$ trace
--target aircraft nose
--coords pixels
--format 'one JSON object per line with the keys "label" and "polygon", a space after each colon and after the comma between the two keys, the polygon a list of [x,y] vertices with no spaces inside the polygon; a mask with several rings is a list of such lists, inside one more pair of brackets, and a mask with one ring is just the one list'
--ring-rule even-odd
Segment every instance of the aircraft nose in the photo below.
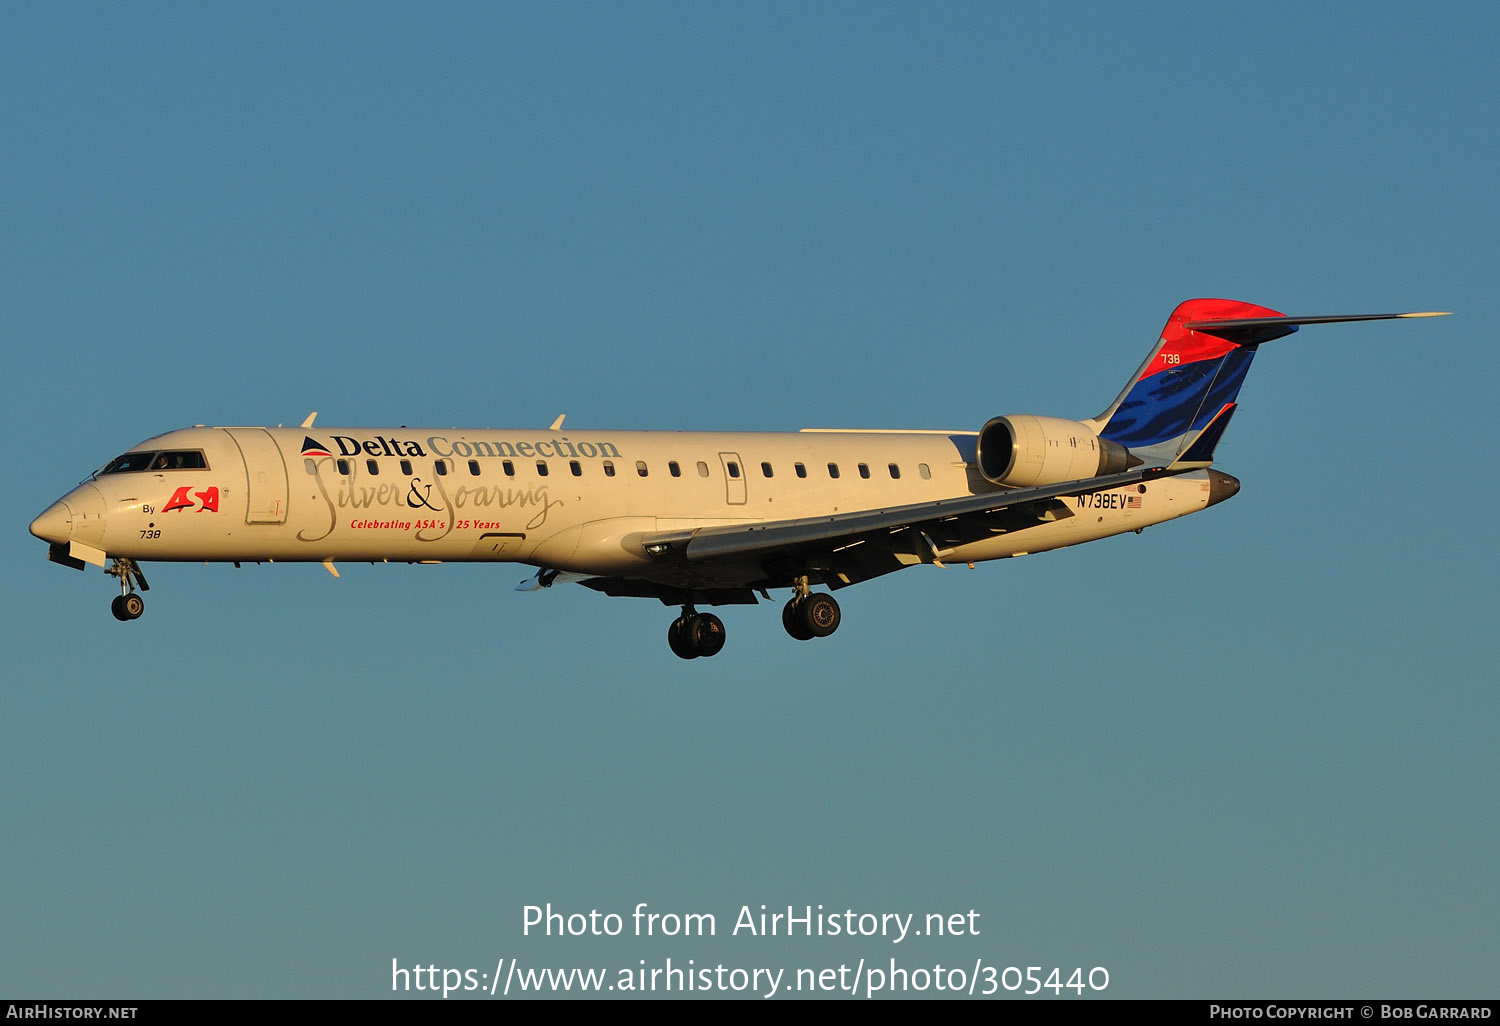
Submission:
{"label": "aircraft nose", "polygon": [[52,544],[61,544],[67,542],[71,536],[72,518],[71,512],[65,502],[59,501],[54,503],[30,523],[30,533],[39,538]]}
{"label": "aircraft nose", "polygon": [[31,523],[31,533],[53,544],[61,544],[71,540],[98,546],[102,541],[105,529],[106,504],[104,496],[96,486],[85,483],[69,492],[51,506]]}
{"label": "aircraft nose", "polygon": [[1240,489],[1240,482],[1232,476],[1210,469],[1208,475],[1210,484],[1208,506],[1214,505],[1234,496]]}

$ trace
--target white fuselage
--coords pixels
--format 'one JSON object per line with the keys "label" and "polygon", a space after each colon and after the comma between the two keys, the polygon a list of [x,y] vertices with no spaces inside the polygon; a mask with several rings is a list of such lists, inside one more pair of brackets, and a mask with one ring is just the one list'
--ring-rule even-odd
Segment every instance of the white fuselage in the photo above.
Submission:
{"label": "white fuselage", "polygon": [[[156,436],[130,452],[202,452],[203,467],[129,469],[97,474],[63,497],[37,522],[50,524],[54,543],[71,543],[73,557],[101,564],[108,556],[144,561],[510,561],[593,576],[654,579],[654,566],[640,539],[654,532],[791,520],[1003,491],[982,478],[975,467],[974,434],[961,432],[846,432],[746,433],[347,428],[192,428]],[[1065,508],[1022,530],[996,530],[987,538],[931,539],[930,556],[912,562],[976,562],[1057,548],[1135,530],[1201,510],[1211,503],[1209,476],[1202,471],[1059,500]],[[764,571],[726,565],[702,583],[743,586]]]}

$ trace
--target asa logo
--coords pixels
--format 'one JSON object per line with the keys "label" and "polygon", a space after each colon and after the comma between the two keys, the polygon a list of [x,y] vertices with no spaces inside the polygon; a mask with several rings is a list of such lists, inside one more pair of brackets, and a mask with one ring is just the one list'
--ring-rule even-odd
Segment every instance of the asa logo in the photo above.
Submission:
{"label": "asa logo", "polygon": [[[215,485],[203,491],[190,492],[190,486],[183,486],[176,489],[166,505],[162,506],[162,512],[195,508],[200,512],[206,511],[219,512],[219,490]],[[190,494],[196,497],[198,501],[194,501]]]}

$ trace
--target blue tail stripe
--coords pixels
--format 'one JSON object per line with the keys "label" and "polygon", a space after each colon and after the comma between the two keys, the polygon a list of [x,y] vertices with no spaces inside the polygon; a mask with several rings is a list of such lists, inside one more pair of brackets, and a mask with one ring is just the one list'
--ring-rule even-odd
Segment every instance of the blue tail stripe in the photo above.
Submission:
{"label": "blue tail stripe", "polygon": [[1106,425],[1102,437],[1131,449],[1139,449],[1180,438],[1192,431],[1201,429],[1226,404],[1235,401],[1256,351],[1253,346],[1234,350],[1218,360],[1204,360],[1151,375],[1138,382]]}

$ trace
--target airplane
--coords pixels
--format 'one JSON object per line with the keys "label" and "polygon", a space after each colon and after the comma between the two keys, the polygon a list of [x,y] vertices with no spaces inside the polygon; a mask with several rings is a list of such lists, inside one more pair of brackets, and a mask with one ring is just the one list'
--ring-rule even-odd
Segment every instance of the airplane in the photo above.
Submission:
{"label": "airplane", "polygon": [[714,656],[726,643],[722,619],[697,607],[756,603],[773,589],[793,589],[781,615],[785,631],[797,641],[828,637],[842,621],[833,591],[914,565],[969,564],[1041,552],[1135,531],[1208,508],[1238,493],[1239,480],[1212,467],[1215,449],[1237,408],[1236,398],[1259,346],[1313,324],[1443,316],[1445,311],[1300,317],[1233,300],[1195,299],[1178,304],[1144,362],[1104,412],[1084,420],[1028,415],[994,416],[977,431],[827,430],[787,432],[564,431],[562,415],[546,430],[317,428],[315,411],[296,428],[194,426],[149,438],[105,464],[34,519],[29,531],[47,543],[49,560],[77,569],[97,564],[120,583],[111,611],[122,622],[142,616],[145,561],[318,562],[337,578],[336,562],[516,562],[537,568],[517,590],[537,590],[570,580],[610,596],[650,597],[681,610],[668,629],[669,648],[683,659]]}

